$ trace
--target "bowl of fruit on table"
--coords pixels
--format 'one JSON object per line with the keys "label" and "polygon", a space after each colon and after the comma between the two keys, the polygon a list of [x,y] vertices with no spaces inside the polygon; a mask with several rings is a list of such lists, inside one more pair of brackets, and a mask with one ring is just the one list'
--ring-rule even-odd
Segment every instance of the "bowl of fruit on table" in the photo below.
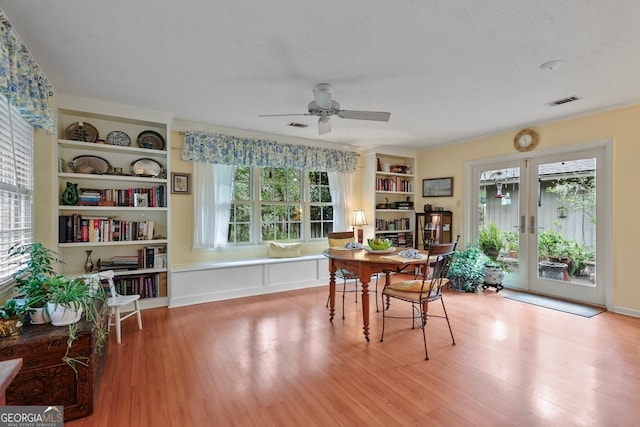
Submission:
{"label": "bowl of fruit on table", "polygon": [[389,239],[375,238],[373,239],[368,239],[368,245],[371,250],[378,251],[387,251],[391,249],[392,247],[392,243]]}

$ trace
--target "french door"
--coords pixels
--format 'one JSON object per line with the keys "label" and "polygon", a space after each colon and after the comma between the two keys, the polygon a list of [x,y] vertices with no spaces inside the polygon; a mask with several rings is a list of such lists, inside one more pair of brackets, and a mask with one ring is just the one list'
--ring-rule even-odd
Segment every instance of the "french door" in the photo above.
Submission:
{"label": "french door", "polygon": [[528,152],[526,158],[510,156],[500,160],[476,162],[467,168],[467,181],[472,191],[465,192],[469,197],[465,219],[471,243],[477,242],[480,229],[495,224],[500,231],[504,244],[498,259],[509,270],[503,282],[503,286],[606,306],[607,298],[607,286],[603,283],[608,275],[605,263],[611,244],[606,232],[606,225],[611,223],[610,203],[610,185],[606,145],[584,147],[577,151],[557,151],[537,154]]}

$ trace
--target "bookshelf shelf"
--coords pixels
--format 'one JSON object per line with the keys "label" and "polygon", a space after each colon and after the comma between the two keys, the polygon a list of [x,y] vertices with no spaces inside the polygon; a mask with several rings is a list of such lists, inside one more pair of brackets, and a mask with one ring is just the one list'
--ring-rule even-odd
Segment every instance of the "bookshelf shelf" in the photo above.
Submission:
{"label": "bookshelf shelf", "polygon": [[366,181],[364,194],[365,210],[374,212],[374,236],[389,238],[395,247],[413,247],[414,243],[415,214],[414,210],[415,196],[415,156],[411,153],[395,153],[380,151],[365,154],[365,169]]}
{"label": "bookshelf shelf", "polygon": [[[58,212],[58,252],[63,262],[60,272],[69,276],[87,274],[82,270],[87,250],[92,250],[92,258],[97,269],[99,259],[103,270],[113,268],[123,290],[138,292],[146,302],[143,306],[166,305],[168,300],[168,269],[169,203],[170,195],[167,177],[170,173],[169,156],[170,117],[164,113],[131,109],[121,110],[117,107],[80,100],[64,99],[59,103],[57,148],[58,160],[57,185],[60,196],[69,183],[74,184],[80,197],[76,205],[63,204],[60,198],[56,198],[56,208]],[[64,131],[79,122],[89,123],[98,130],[98,142],[72,140]],[[137,135],[151,130],[165,139],[164,147],[151,149],[137,146]],[[109,166],[96,168],[95,173],[75,173],[86,172],[75,163],[75,171],[71,162],[78,157],[86,157]],[[130,136],[130,146],[112,145],[104,142],[112,131],[124,132]],[[137,172],[140,164],[148,170]],[[124,258],[129,261],[125,268],[121,262]],[[154,176],[139,176],[134,173],[143,173]]]}

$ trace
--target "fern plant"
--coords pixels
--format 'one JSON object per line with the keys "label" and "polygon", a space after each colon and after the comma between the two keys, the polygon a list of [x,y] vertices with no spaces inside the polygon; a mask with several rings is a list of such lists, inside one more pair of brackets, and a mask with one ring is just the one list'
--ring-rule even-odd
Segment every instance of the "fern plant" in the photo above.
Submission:
{"label": "fern plant", "polygon": [[481,251],[487,256],[496,262],[500,251],[505,247],[505,242],[501,232],[494,222],[490,222],[487,226],[480,229],[478,237],[478,244]]}

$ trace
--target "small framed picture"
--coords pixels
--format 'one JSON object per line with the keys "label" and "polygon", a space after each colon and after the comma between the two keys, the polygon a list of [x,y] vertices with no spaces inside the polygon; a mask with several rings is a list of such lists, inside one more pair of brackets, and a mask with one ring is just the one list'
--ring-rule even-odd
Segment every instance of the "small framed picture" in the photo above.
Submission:
{"label": "small framed picture", "polygon": [[190,186],[190,174],[184,173],[171,173],[171,192],[175,194],[190,194],[191,189]]}
{"label": "small framed picture", "polygon": [[449,197],[453,196],[453,177],[445,177],[447,178],[424,179],[423,180],[422,197]]}
{"label": "small framed picture", "polygon": [[148,207],[148,195],[145,193],[135,193],[134,196],[134,207]]}

